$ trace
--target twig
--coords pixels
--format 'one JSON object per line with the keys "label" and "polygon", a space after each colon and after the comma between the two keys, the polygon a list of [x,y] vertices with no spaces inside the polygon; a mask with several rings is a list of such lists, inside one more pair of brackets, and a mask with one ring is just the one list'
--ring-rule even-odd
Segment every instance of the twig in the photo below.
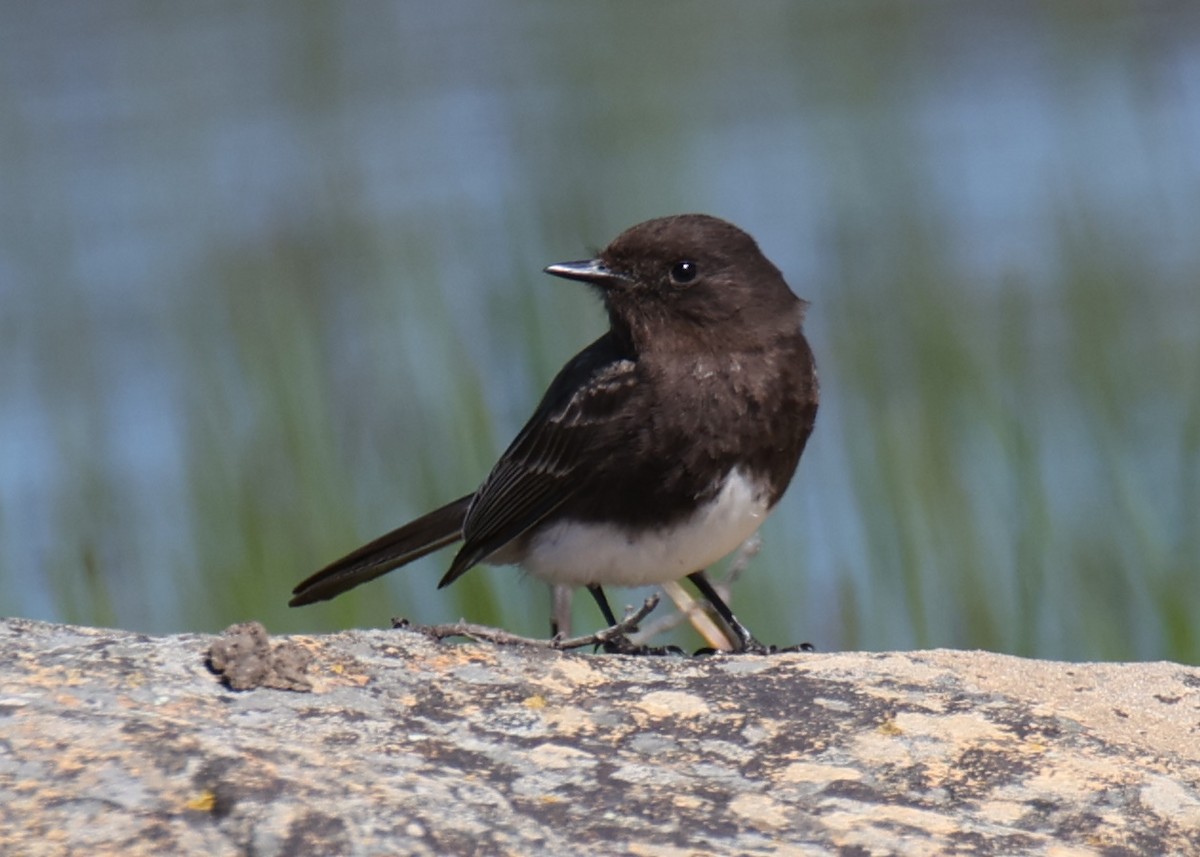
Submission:
{"label": "twig", "polygon": [[726,586],[731,588],[747,569],[751,562],[762,549],[762,540],[761,533],[755,532],[739,547],[732,560],[725,576]]}
{"label": "twig", "polygon": [[653,611],[659,602],[659,597],[652,593],[638,609],[627,614],[625,618],[617,624],[587,635],[569,638],[556,637],[549,639],[529,638],[496,628],[461,621],[447,624],[431,625],[414,625],[403,619],[393,621],[393,627],[416,631],[438,640],[459,636],[478,641],[485,641],[500,645],[520,645],[559,650],[567,650],[604,644],[616,638],[623,637],[637,629],[638,623]]}
{"label": "twig", "polygon": [[[711,619],[705,611],[705,605],[682,587],[677,581],[661,584],[662,589],[675,604],[677,610],[660,617],[640,629],[638,633],[630,636],[635,644],[644,643],[685,623],[689,622],[710,647],[717,649],[729,649],[732,645],[718,624]],[[723,587],[719,587],[718,591],[724,596]]]}

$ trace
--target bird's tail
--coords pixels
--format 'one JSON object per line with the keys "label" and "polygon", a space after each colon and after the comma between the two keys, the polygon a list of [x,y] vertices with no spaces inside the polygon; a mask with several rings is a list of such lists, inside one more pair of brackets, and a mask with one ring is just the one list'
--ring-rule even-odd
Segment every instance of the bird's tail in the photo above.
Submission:
{"label": "bird's tail", "polygon": [[461,539],[463,522],[474,494],[470,494],[443,506],[361,547],[310,576],[295,587],[289,605],[295,607],[330,599],[348,590]]}

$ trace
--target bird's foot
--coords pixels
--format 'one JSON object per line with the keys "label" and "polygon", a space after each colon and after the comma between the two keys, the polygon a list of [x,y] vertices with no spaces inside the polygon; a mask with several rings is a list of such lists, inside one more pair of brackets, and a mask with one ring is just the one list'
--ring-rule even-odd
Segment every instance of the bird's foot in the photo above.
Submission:
{"label": "bird's foot", "polygon": [[651,646],[633,643],[624,633],[613,635],[597,646],[608,654],[616,654],[642,656],[682,656],[686,653],[677,646]]}
{"label": "bird's foot", "polygon": [[694,652],[694,656],[708,656],[720,654],[732,654],[769,655],[802,652],[812,652],[816,650],[811,643],[805,643],[784,647],[779,647],[772,644],[763,644],[752,636],[745,640],[737,641],[741,644],[729,651],[720,650],[710,647],[702,647]]}

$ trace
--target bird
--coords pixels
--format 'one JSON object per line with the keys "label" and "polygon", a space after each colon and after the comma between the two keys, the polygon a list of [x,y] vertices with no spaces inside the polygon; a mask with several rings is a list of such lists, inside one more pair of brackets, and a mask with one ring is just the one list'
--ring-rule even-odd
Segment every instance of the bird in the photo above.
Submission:
{"label": "bird", "polygon": [[636,587],[689,579],[729,631],[732,652],[769,652],[735,615],[714,588],[705,570],[756,532],[788,488],[814,426],[819,403],[819,386],[813,353],[802,329],[808,302],[798,297],[748,233],[726,221],[707,214],[683,214],[652,219],[623,231],[593,258],[549,265],[543,272],[588,285],[600,296],[610,329],[568,361],[550,384],[535,411],[478,488],[390,532],[320,569],[293,588],[291,607],[324,601],[448,545],[462,543],[437,587],[446,587],[478,564],[513,565],[555,586],[586,587],[609,626],[618,624],[602,587]]}

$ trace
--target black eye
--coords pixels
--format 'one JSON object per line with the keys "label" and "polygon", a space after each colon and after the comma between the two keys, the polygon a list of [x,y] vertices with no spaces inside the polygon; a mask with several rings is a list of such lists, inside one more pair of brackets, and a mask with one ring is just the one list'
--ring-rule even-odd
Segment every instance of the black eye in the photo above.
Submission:
{"label": "black eye", "polygon": [[670,276],[671,282],[675,285],[686,285],[694,281],[698,273],[697,265],[694,262],[685,260],[676,263],[670,270]]}

